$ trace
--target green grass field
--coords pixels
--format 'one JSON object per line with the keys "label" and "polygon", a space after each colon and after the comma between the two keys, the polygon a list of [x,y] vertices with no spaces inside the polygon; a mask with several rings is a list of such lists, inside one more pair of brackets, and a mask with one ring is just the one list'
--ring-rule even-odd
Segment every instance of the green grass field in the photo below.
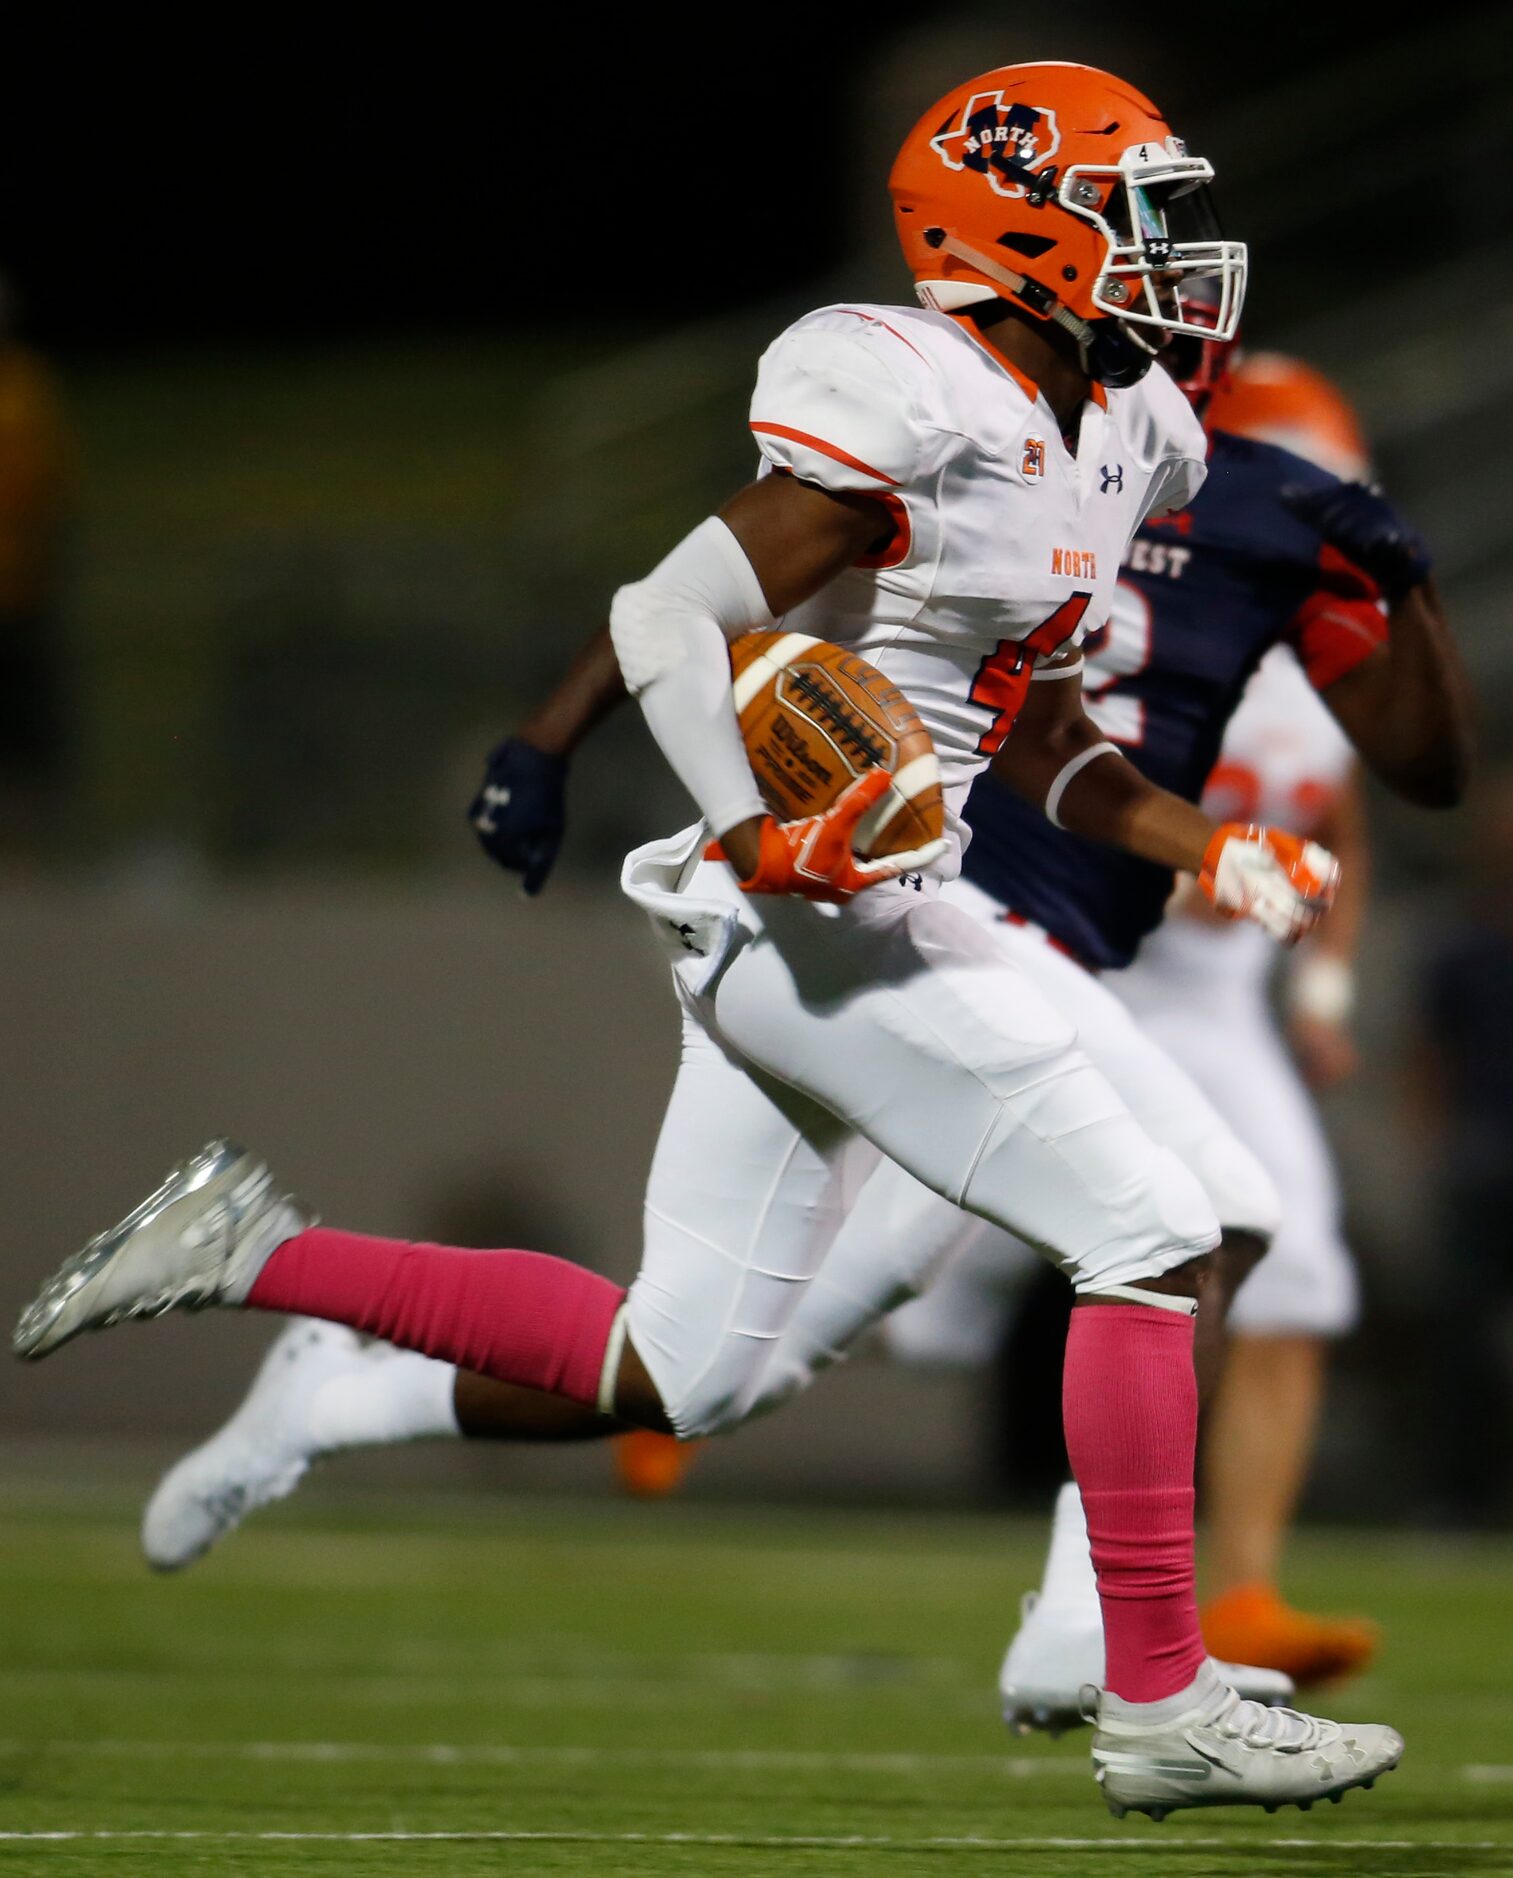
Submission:
{"label": "green grass field", "polygon": [[1301,1541],[1294,1588],[1303,1599],[1352,1603],[1381,1616],[1389,1646],[1372,1680],[1334,1697],[1338,1711],[1393,1720],[1409,1739],[1404,1768],[1373,1791],[1310,1814],[1185,1813],[1162,1825],[1109,1819],[1086,1773],[1086,1734],[1055,1743],[1009,1741],[996,1718],[992,1685],[1014,1598],[1037,1572],[1039,1532],[992,1519],[418,1498],[388,1501],[342,1495],[323,1483],[257,1523],[187,1577],[154,1580],[135,1555],[135,1482],[81,1499],[65,1482],[14,1492],[0,1545],[1,1870],[45,1874],[561,1873],[1106,1874],[1448,1874],[1513,1872],[1513,1702],[1508,1614],[1513,1545],[1358,1536]]}

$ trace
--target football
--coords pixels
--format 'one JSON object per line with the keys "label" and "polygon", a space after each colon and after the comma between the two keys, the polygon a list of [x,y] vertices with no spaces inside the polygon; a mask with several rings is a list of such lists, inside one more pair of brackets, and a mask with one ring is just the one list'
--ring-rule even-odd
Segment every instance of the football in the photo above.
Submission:
{"label": "football", "polygon": [[790,822],[829,808],[856,777],[877,766],[888,771],[893,785],[859,825],[854,847],[864,857],[881,857],[917,848],[943,834],[944,810],[939,767],[931,739],[913,706],[892,682],[858,654],[803,633],[765,631],[743,634],[731,643],[733,694],[747,755],[764,801],[775,818]]}

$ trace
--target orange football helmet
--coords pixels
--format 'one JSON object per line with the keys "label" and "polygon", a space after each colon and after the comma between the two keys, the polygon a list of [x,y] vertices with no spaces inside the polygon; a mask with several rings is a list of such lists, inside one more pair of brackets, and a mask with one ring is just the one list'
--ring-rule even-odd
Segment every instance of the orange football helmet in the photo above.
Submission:
{"label": "orange football helmet", "polygon": [[[955,89],[927,112],[904,142],[889,177],[898,234],[922,304],[946,312],[998,297],[1071,333],[1090,376],[1112,386],[1138,381],[1156,355],[1155,331],[1230,340],[1238,325],[1246,272],[1246,246],[1222,237],[1207,194],[1213,166],[1187,152],[1149,100],[1123,81],[1094,68],[1067,62],[999,67]],[[1208,278],[1218,285],[1218,312],[1199,325],[1184,302],[1184,282]]]}
{"label": "orange football helmet", "polygon": [[1357,415],[1348,400],[1325,375],[1297,360],[1277,353],[1246,353],[1231,364],[1228,374],[1216,387],[1205,418],[1211,426],[1279,445],[1349,481],[1366,479],[1370,469],[1369,449]]}

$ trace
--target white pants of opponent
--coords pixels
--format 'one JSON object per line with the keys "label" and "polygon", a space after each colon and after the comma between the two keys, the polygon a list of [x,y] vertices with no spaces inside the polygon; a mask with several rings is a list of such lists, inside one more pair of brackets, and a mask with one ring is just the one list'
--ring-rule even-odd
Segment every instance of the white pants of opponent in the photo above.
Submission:
{"label": "white pants of opponent", "polygon": [[926,883],[883,884],[840,907],[742,895],[728,866],[698,860],[701,830],[630,855],[623,881],[669,948],[684,1014],[683,1056],[649,1178],[642,1267],[628,1297],[628,1330],[677,1432],[688,1437],[731,1426],[785,1390],[780,1355],[795,1337],[815,1342],[798,1317],[821,1268],[828,1274],[843,1233],[868,1276],[869,1297],[885,1282],[894,1302],[901,1292],[886,1271],[899,1246],[915,1246],[911,1223],[876,1204],[879,1173],[954,1222],[962,1208],[1044,1251],[1084,1293],[1136,1282],[1175,1268],[1217,1244],[1219,1223],[1204,1188],[1171,1148],[1154,1142],[1076,1040],[1076,1024],[1052,1004],[977,921]]}
{"label": "white pants of opponent", "polygon": [[[1224,1226],[1257,1230],[1256,1208],[1232,1177],[1243,1169],[1225,1150],[1203,1149],[1202,1130],[1218,1127],[1243,1142],[1286,1198],[1273,1218],[1270,1250],[1243,1283],[1229,1314],[1236,1334],[1337,1337],[1354,1328],[1359,1308],[1357,1276],[1341,1230],[1341,1208],[1333,1161],[1314,1106],[1271,1015],[1266,991],[1276,947],[1248,924],[1219,927],[1178,917],[1169,920],[1145,943],[1133,967],[1097,978],[1076,968],[1028,931],[998,925],[1005,948],[1078,1024],[1081,1041],[1152,1135],[1170,1145],[1202,1175]],[[987,1361],[999,1347],[1023,1286],[1037,1262],[1027,1247],[962,1221],[953,1251],[925,1294],[888,1318],[888,1347],[907,1361],[968,1367]],[[991,920],[999,911],[970,886],[952,886],[947,894]],[[787,1387],[801,1386],[811,1355],[799,1348]]]}
{"label": "white pants of opponent", "polygon": [[1342,1230],[1341,1203],[1333,1160],[1315,1106],[1271,1013],[1267,992],[1277,949],[1258,929],[1244,925],[1220,927],[1174,917],[1146,942],[1133,966],[1108,981],[1146,1034],[1189,1074],[1240,1138],[1252,1149],[1286,1196],[1270,1250],[1242,1284],[1231,1309],[1229,1323],[1239,1334],[1338,1337],[1353,1329],[1359,1314],[1358,1279]]}

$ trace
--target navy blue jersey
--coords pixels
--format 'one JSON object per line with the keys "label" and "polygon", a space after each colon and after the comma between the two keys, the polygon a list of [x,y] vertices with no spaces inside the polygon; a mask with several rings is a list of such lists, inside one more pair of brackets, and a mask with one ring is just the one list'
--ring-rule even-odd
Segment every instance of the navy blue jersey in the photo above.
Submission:
{"label": "navy blue jersey", "polygon": [[[1370,582],[1292,514],[1279,497],[1285,485],[1315,487],[1336,481],[1329,473],[1273,445],[1218,431],[1211,434],[1208,478],[1188,509],[1143,526],[1129,545],[1111,620],[1085,642],[1084,692],[1090,717],[1149,779],[1196,803],[1214,765],[1228,721],[1263,654],[1280,641],[1291,642],[1311,680],[1322,690],[1380,644],[1386,628]],[[1011,912],[1041,926],[1085,964],[1104,969],[1127,965],[1143,937],[1158,924],[1173,885],[1172,872],[1058,829],[987,771],[972,789],[965,815],[972,832],[963,873]]]}

